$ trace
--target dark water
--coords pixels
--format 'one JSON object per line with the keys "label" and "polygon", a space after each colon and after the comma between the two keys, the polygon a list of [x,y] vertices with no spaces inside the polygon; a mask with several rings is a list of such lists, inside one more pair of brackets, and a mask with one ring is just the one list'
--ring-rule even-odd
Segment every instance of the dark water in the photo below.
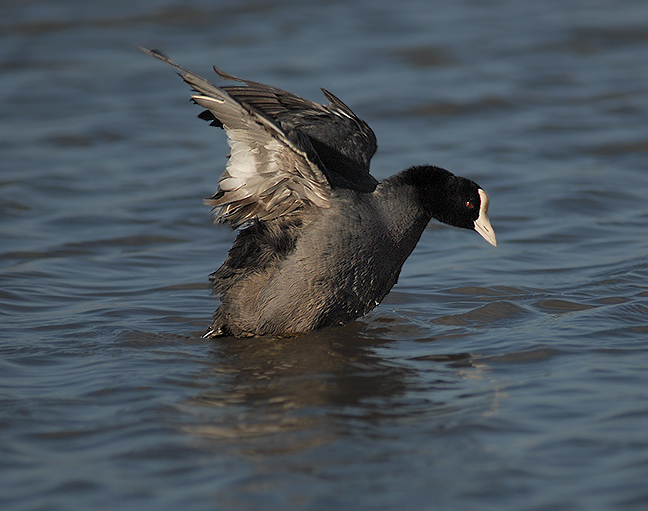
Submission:
{"label": "dark water", "polygon": [[[348,509],[639,510],[648,507],[648,4],[644,0],[464,1],[146,1],[11,0],[0,3],[0,507],[4,510],[174,509]],[[371,168],[380,179],[415,163],[434,163],[477,181],[491,194],[491,217],[500,246],[495,250],[476,234],[430,224],[392,293],[373,313],[352,324],[295,338],[211,341],[200,338],[217,303],[209,294],[206,276],[220,265],[235,234],[214,225],[200,199],[214,193],[227,150],[223,133],[194,118],[200,110],[188,103],[188,89],[170,69],[138,52],[137,45],[161,48],[188,68],[207,75],[212,65],[319,100],[321,85],[342,98],[376,130],[380,148]]]}

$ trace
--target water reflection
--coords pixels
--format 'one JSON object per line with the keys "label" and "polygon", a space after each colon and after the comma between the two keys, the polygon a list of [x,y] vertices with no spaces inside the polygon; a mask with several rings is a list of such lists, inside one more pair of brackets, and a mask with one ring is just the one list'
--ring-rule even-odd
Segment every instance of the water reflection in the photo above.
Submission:
{"label": "water reflection", "polygon": [[[375,352],[375,348],[388,341],[366,337],[366,326],[360,322],[299,336],[243,339],[228,338],[218,341],[213,351],[214,364],[200,375],[201,385],[208,389],[188,402],[192,415],[198,422],[184,428],[196,434],[225,439],[247,439],[262,438],[266,448],[269,435],[283,434],[275,439],[284,446],[273,445],[273,449],[294,448],[295,441],[301,446],[328,441],[336,435],[335,428],[327,427],[335,416],[362,417],[371,421],[387,414],[393,414],[395,410],[382,410],[378,404],[405,391],[407,378],[413,369],[382,360]],[[297,439],[285,433],[302,431],[302,435]]]}
{"label": "water reflection", "polygon": [[[401,432],[411,428],[413,434],[452,429],[457,421],[470,421],[496,408],[498,399],[485,375],[490,371],[482,356],[465,353],[435,354],[435,339],[413,336],[405,340],[397,340],[389,336],[399,330],[390,328],[388,315],[383,321],[359,322],[293,337],[269,337],[246,339],[227,338],[215,341],[212,351],[212,362],[197,377],[198,393],[181,405],[182,430],[205,440],[212,446],[248,456],[307,452],[319,446],[352,444],[358,431],[373,438],[389,437],[393,428]],[[399,324],[399,317],[390,317]]]}

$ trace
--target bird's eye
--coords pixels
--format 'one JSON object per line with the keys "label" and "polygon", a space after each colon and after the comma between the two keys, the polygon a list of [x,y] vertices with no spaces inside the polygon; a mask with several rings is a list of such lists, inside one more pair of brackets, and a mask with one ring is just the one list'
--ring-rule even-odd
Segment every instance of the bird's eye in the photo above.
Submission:
{"label": "bird's eye", "polygon": [[471,201],[467,201],[469,202],[466,202],[466,207],[470,209],[474,209],[475,206],[474,205]]}

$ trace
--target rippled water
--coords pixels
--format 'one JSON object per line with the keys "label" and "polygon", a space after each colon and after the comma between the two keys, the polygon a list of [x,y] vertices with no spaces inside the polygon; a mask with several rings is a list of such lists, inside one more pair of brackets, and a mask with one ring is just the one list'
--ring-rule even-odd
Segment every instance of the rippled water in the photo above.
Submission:
{"label": "rippled water", "polygon": [[[157,1],[102,2],[10,0],[0,6],[0,361],[0,506],[3,510],[138,509],[472,509],[551,510],[644,509],[648,504],[648,84],[648,5],[644,0],[464,1]],[[221,264],[235,235],[225,227],[214,227],[200,199],[214,193],[227,150],[223,133],[194,118],[200,110],[188,103],[188,89],[170,69],[138,52],[136,45],[160,48],[190,69],[208,75],[211,65],[321,101],[320,85],[338,95],[374,128],[380,145],[372,169],[380,179],[415,163],[434,163],[479,182],[491,195],[491,217],[500,245],[495,250],[476,234],[431,224],[385,303],[359,322],[294,338],[210,341],[200,338],[217,303],[209,294],[207,275]]]}

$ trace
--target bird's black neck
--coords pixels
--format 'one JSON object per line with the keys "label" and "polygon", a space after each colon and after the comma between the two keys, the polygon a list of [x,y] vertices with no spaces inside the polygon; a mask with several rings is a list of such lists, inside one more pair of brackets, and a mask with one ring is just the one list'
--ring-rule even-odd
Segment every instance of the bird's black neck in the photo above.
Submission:
{"label": "bird's black neck", "polygon": [[427,165],[411,167],[393,176],[387,181],[391,181],[391,186],[409,190],[413,195],[416,203],[422,210],[429,219],[433,218],[446,223],[445,212],[445,198],[448,189],[453,187],[453,183],[457,178],[451,172],[439,167]]}
{"label": "bird's black neck", "polygon": [[430,220],[443,215],[441,209],[438,205],[442,200],[442,194],[449,178],[454,177],[451,173],[440,168],[431,166],[415,166],[398,173],[382,181],[376,190],[378,210],[382,212],[382,217],[397,242],[408,243],[413,240],[412,249]]}

